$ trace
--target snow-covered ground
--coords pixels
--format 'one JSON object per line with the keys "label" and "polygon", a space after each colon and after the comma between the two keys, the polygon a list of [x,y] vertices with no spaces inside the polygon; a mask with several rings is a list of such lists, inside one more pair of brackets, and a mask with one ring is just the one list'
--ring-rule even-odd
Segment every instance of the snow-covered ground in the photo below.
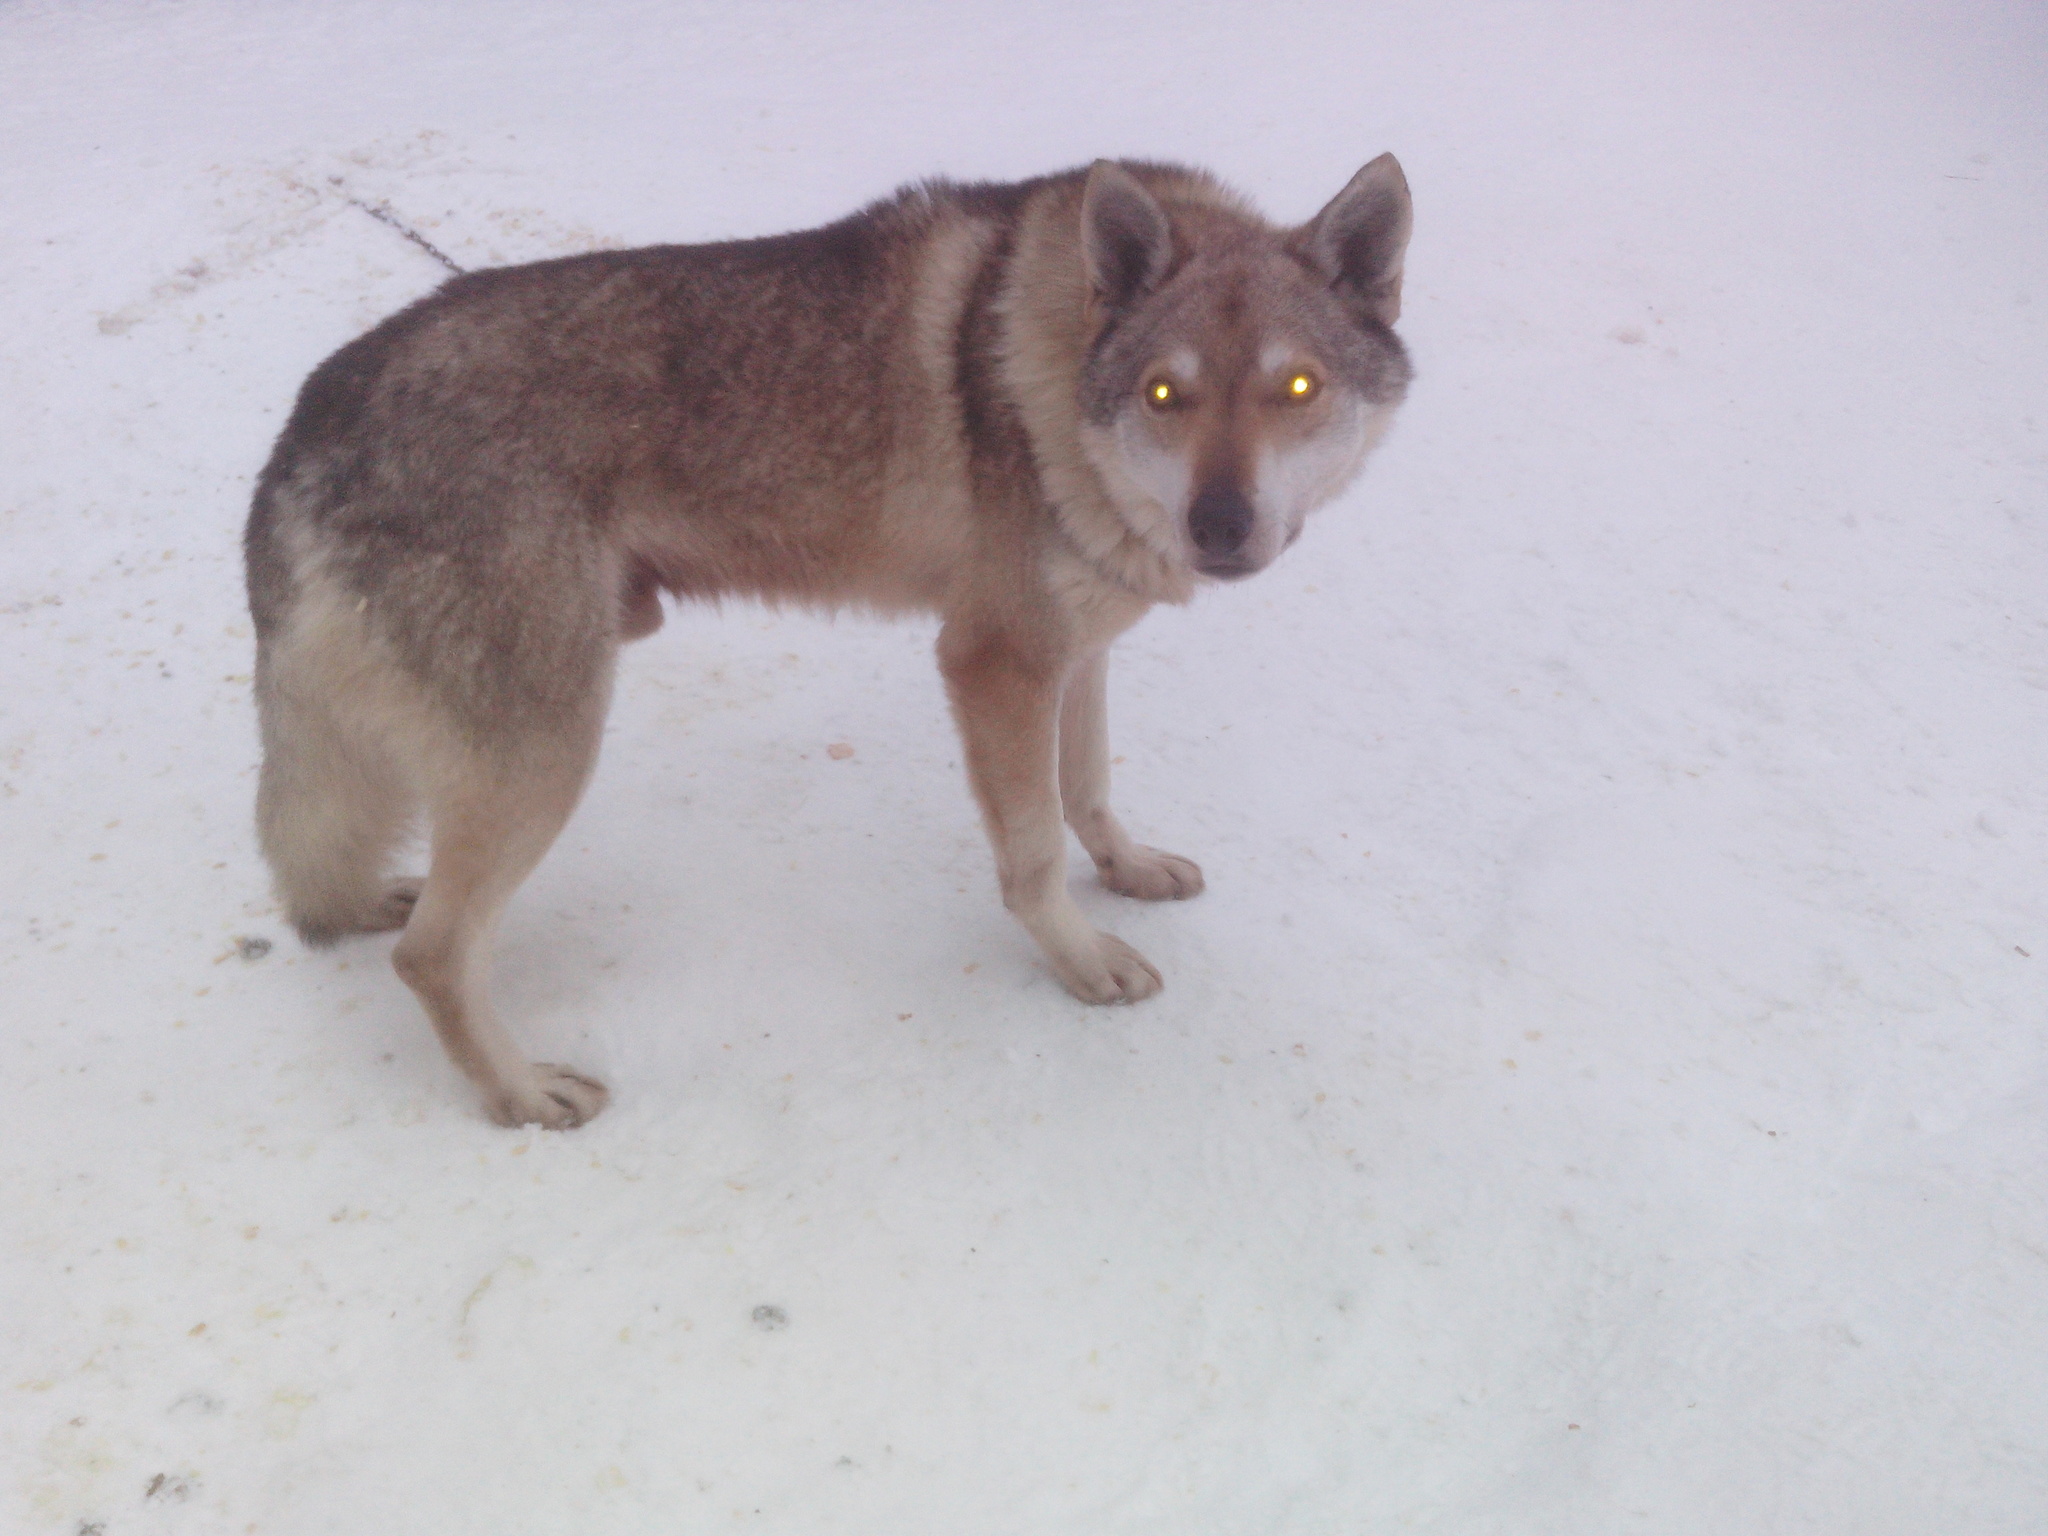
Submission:
{"label": "snow-covered ground", "polygon": [[[0,1530],[128,1533],[1305,1533],[2035,1533],[2048,1528],[2048,335],[2048,14],[2022,4],[908,6],[31,4],[0,9],[0,1004],[11,1065],[0,1179]],[[237,540],[251,479],[306,370],[443,272],[365,208],[387,204],[463,265],[803,227],[927,173],[1008,178],[1120,153],[1209,163],[1282,218],[1306,217],[1364,160],[1391,147],[1416,189],[1407,319],[1420,382],[1367,478],[1264,578],[1152,617],[1121,646],[1113,683],[1120,806],[1139,836],[1201,859],[1210,893],[1163,909],[1080,895],[1167,973],[1157,1001],[1108,1012],[1069,1001],[1000,905],[921,626],[687,611],[629,654],[599,782],[505,923],[501,996],[530,1044],[609,1080],[611,1110],[567,1136],[488,1126],[385,961],[388,939],[310,955],[280,927],[249,828],[255,749]]]}

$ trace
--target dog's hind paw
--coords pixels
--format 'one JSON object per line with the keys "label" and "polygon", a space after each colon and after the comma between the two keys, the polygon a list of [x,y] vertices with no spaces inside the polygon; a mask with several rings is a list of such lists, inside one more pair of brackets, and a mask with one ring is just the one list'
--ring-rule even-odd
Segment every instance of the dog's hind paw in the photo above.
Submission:
{"label": "dog's hind paw", "polygon": [[1139,846],[1132,857],[1098,864],[1102,886],[1115,893],[1142,900],[1182,900],[1201,894],[1205,883],[1201,870],[1192,860],[1145,846]]}
{"label": "dog's hind paw", "polygon": [[418,877],[389,880],[377,894],[337,912],[324,910],[312,915],[295,915],[292,922],[305,943],[316,948],[328,947],[349,936],[398,930],[406,926],[424,884]]}
{"label": "dog's hind paw", "polygon": [[1095,933],[1095,954],[1081,956],[1077,965],[1072,958],[1052,957],[1061,980],[1072,994],[1084,1001],[1101,1004],[1132,1003],[1149,998],[1161,990],[1164,982],[1158,970],[1138,951],[1112,934]]}
{"label": "dog's hind paw", "polygon": [[417,902],[424,884],[421,878],[409,877],[388,881],[381,896],[371,909],[364,924],[364,931],[375,932],[401,929],[405,927]]}
{"label": "dog's hind paw", "polygon": [[489,1106],[491,1118],[501,1125],[516,1127],[536,1124],[548,1129],[567,1129],[579,1126],[596,1116],[606,1105],[609,1095],[603,1083],[558,1064],[538,1063],[530,1067],[528,1080],[498,1095]]}

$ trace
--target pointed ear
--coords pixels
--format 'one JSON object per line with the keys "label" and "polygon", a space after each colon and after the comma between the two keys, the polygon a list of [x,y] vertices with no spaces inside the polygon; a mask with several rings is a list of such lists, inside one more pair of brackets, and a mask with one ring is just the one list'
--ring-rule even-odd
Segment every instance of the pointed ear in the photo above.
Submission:
{"label": "pointed ear", "polygon": [[1151,287],[1166,271],[1172,252],[1168,221],[1155,199],[1135,178],[1111,161],[1098,160],[1091,167],[1082,196],[1081,215],[1084,258],[1090,285],[1098,300],[1111,308],[1121,307]]}
{"label": "pointed ear", "polygon": [[1362,168],[1342,191],[1301,231],[1306,253],[1338,289],[1356,298],[1372,318],[1390,326],[1399,316],[1404,257],[1412,224],[1412,201],[1402,169],[1393,154],[1383,154]]}

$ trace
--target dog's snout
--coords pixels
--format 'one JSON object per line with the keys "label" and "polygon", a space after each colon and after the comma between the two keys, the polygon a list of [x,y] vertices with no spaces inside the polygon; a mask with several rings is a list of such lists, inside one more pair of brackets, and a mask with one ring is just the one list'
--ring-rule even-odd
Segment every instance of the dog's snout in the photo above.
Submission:
{"label": "dog's snout", "polygon": [[1252,507],[1236,486],[1226,481],[1217,481],[1205,487],[1194,500],[1189,513],[1190,532],[1197,548],[1208,560],[1225,560],[1239,553],[1252,531],[1254,516]]}

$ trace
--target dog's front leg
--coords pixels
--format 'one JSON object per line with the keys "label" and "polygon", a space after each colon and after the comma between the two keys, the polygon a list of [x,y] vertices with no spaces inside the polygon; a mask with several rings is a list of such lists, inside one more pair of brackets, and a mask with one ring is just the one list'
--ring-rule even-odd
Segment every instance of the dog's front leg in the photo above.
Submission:
{"label": "dog's front leg", "polygon": [[1062,667],[1003,634],[955,620],[940,635],[939,660],[963,740],[969,774],[993,847],[1005,904],[1039,943],[1065,986],[1081,999],[1103,1003],[1138,1001],[1157,992],[1162,984],[1158,971],[1128,944],[1089,925],[1065,887],[1065,840],[1055,775]]}
{"label": "dog's front leg", "polygon": [[1059,781],[1065,817],[1096,864],[1102,884],[1113,892],[1145,900],[1187,899],[1205,888],[1201,869],[1192,860],[1134,843],[1108,806],[1109,766],[1106,695],[1107,649],[1082,660],[1068,679],[1062,700],[1059,733]]}

